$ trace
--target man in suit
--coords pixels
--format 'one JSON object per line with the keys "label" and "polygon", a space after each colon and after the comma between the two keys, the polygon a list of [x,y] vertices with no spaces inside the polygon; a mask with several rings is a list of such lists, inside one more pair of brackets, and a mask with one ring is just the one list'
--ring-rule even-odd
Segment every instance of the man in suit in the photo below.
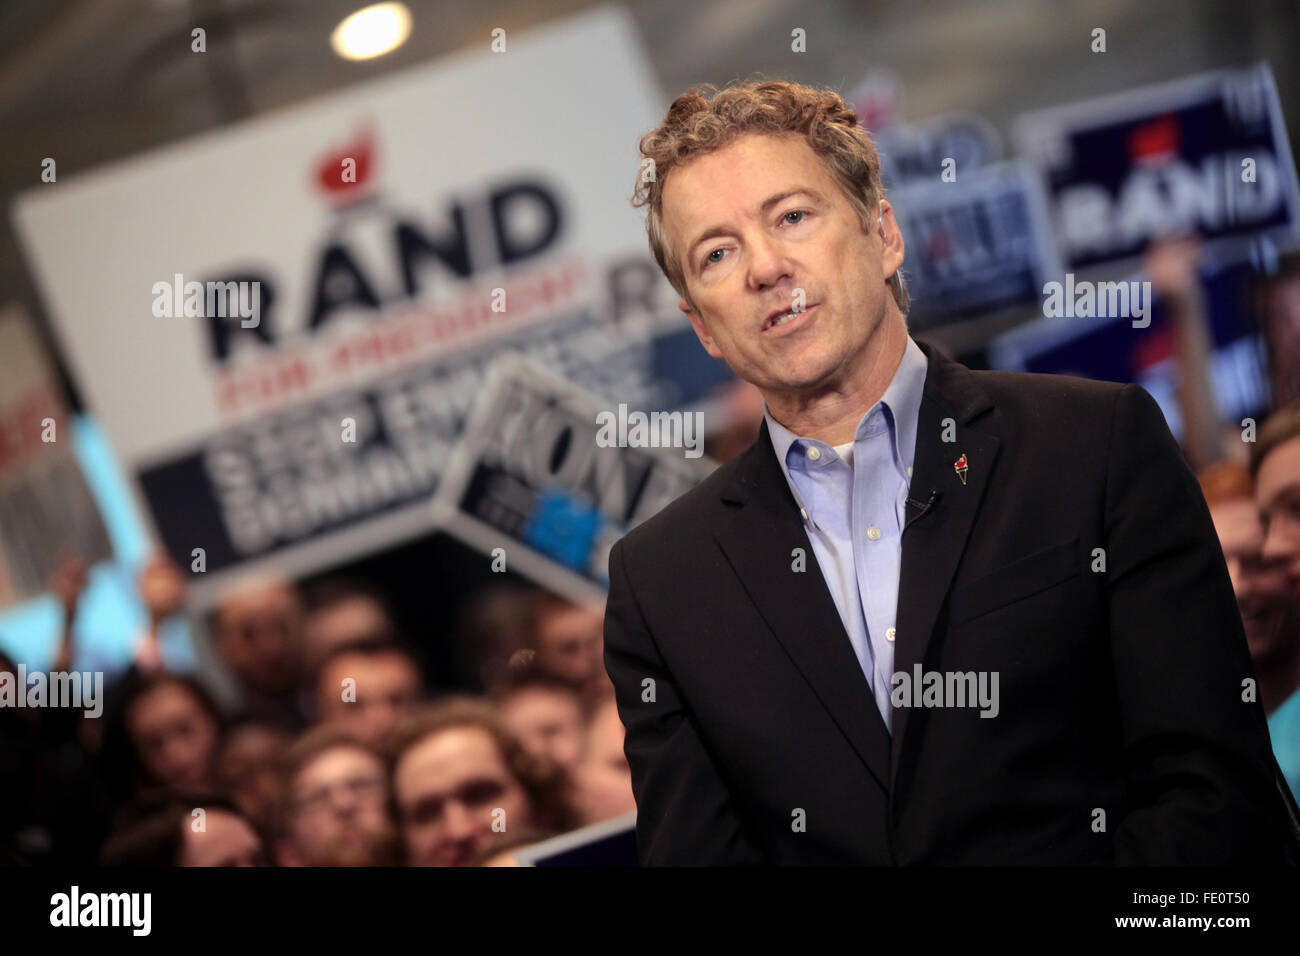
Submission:
{"label": "man in suit", "polygon": [[1290,830],[1239,616],[1206,505],[1154,401],[1140,388],[1066,377],[971,371],[907,335],[903,238],[880,185],[878,155],[853,113],[836,94],[773,81],[679,96],[661,126],[645,135],[638,203],[649,206],[649,242],[705,349],[763,392],[766,415],[756,444],[618,542],[610,553],[605,657],[623,723],[637,806],[639,851],[645,864],[1203,864],[1281,861]]}

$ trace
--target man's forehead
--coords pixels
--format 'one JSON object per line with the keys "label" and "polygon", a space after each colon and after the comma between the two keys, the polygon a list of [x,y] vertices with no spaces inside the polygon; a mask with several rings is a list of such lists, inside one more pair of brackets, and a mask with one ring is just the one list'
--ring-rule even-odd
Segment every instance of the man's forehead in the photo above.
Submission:
{"label": "man's forehead", "polygon": [[402,758],[400,772],[411,777],[428,776],[446,780],[469,774],[477,774],[489,768],[504,770],[504,762],[494,739],[489,732],[479,727],[468,726],[447,729],[430,736],[413,747]]}
{"label": "man's forehead", "polygon": [[333,779],[359,768],[382,771],[383,765],[379,758],[356,746],[340,745],[324,751],[308,762],[300,771],[294,783],[300,790]]}
{"label": "man's forehead", "polygon": [[[828,195],[830,175],[801,135],[789,134],[783,136],[747,134],[712,153],[693,158],[669,173],[663,188],[663,212],[665,221],[673,233],[686,232],[691,238],[699,231],[717,224],[716,220],[736,212],[752,213],[771,195],[801,189],[811,189],[823,195]],[[685,235],[678,242],[690,241]]]}

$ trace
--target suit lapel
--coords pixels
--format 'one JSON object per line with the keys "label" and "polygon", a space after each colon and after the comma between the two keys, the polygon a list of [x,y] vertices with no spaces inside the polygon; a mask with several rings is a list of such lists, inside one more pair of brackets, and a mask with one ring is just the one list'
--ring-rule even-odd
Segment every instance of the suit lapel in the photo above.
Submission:
{"label": "suit lapel", "polygon": [[[889,776],[889,736],[808,539],[796,503],[780,468],[764,421],[757,442],[746,451],[720,497],[728,506],[726,519],[714,534],[749,596],[788,655],[877,781],[887,791]],[[806,567],[802,572],[793,570],[796,547],[805,555]]]}
{"label": "suit lapel", "polygon": [[[915,664],[923,664],[940,608],[945,600],[982,501],[999,449],[998,437],[965,425],[992,405],[970,371],[927,345],[920,345],[929,361],[919,417],[909,499],[925,502],[934,490],[941,496],[926,513],[909,504],[902,542],[900,580],[896,619],[895,672],[911,673]],[[891,789],[907,730],[910,708],[902,707],[894,711],[891,747]],[[944,419],[953,419],[955,441],[944,442]],[[965,455],[965,482],[954,465]]]}
{"label": "suit lapel", "polygon": [[[730,507],[714,535],[742,585],[793,663],[882,787],[891,790],[907,727],[909,708],[894,711],[892,737],[881,719],[872,690],[861,670],[806,533],[799,510],[780,467],[764,421],[757,441],[744,453],[720,497]],[[910,498],[924,502],[934,490],[942,495],[926,513],[909,504],[902,544],[894,670],[910,672],[914,664],[923,663],[937,617],[950,586],[981,503],[1000,446],[997,436],[966,426],[992,404],[970,371],[926,344],[918,343],[929,359],[918,423]],[[955,442],[942,441],[945,418],[954,419]],[[796,547],[806,556],[806,571],[792,571]],[[964,453],[967,465],[964,484],[953,465]]]}

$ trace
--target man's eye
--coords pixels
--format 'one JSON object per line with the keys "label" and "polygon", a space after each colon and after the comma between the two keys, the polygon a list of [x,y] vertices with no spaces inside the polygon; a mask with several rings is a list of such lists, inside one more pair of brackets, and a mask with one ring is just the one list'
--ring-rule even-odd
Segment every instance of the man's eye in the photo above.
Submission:
{"label": "man's eye", "polygon": [[[801,210],[794,210],[785,214],[783,220],[792,224],[798,224],[801,222],[805,212]],[[797,220],[791,221],[789,217],[794,216],[800,217]]]}
{"label": "man's eye", "polygon": [[726,251],[722,249],[715,249],[706,256],[703,264],[706,269],[709,264],[714,264],[722,260],[713,257],[720,255]]}

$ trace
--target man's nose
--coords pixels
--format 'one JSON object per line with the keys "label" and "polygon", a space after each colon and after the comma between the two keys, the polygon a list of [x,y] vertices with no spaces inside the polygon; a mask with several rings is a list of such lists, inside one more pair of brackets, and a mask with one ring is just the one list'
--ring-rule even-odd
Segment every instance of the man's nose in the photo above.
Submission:
{"label": "man's nose", "polygon": [[770,289],[790,273],[790,267],[782,244],[778,239],[760,235],[750,240],[749,249],[749,275],[751,287],[757,290]]}
{"label": "man's nose", "polygon": [[449,801],[445,809],[445,825],[448,838],[455,840],[465,839],[473,835],[476,829],[476,822],[473,816],[465,805],[459,801]]}
{"label": "man's nose", "polygon": [[333,811],[340,816],[348,816],[354,813],[358,804],[357,795],[351,788],[344,786],[334,787],[331,793],[331,803]]}

